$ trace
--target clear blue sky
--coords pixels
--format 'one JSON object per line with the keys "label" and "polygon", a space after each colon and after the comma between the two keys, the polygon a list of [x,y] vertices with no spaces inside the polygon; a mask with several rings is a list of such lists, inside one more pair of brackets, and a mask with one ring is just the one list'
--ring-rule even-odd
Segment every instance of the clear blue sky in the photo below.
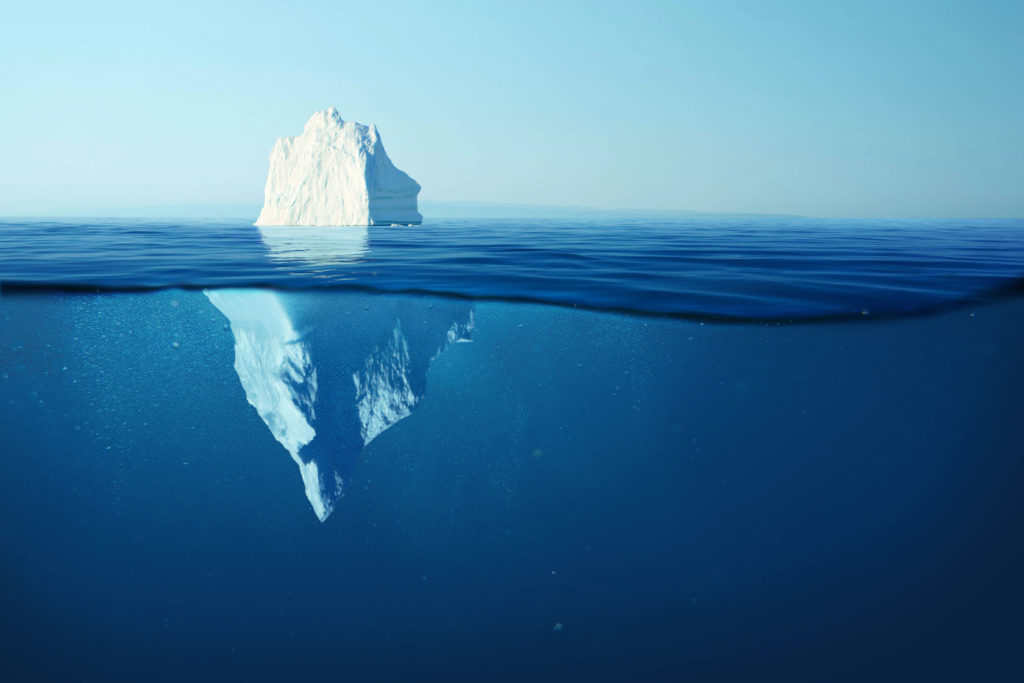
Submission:
{"label": "clear blue sky", "polygon": [[424,199],[853,216],[1024,216],[1024,1],[949,0],[527,2],[509,2],[6,2],[0,32],[0,215],[76,207],[261,202],[269,151],[276,137],[297,134],[312,111],[335,104],[347,119],[378,125],[392,160],[422,183]]}

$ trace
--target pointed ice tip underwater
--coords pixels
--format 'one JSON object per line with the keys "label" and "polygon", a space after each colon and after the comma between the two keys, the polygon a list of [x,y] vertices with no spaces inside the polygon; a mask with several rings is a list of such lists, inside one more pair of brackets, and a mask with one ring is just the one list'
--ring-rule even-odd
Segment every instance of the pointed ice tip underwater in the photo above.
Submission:
{"label": "pointed ice tip underwater", "polygon": [[422,223],[422,217],[417,208],[417,197],[421,187],[414,179],[394,166],[385,151],[376,127],[343,120],[336,108],[331,108],[313,113],[300,136],[279,138],[272,149],[263,207],[256,222],[257,226],[359,226]]}

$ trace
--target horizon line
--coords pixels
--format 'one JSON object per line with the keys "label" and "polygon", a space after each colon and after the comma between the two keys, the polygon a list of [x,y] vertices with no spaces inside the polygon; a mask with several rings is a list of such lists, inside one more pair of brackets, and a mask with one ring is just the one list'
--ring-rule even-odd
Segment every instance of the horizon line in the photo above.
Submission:
{"label": "horizon line", "polygon": [[[815,216],[791,213],[723,210],[705,211],[690,209],[636,208],[623,207],[605,208],[582,205],[565,205],[496,201],[424,199],[418,203],[424,208],[451,207],[457,209],[454,215],[438,214],[433,218],[522,218],[565,217],[566,213],[578,217],[601,215],[634,215],[638,217],[753,217],[834,220],[1024,220],[1024,216],[896,216],[874,215],[851,216],[847,215]],[[257,202],[209,202],[199,203],[130,205],[124,206],[77,207],[47,211],[0,212],[0,218],[10,219],[25,218],[187,218],[246,219],[258,215],[261,204]],[[479,213],[488,209],[498,214]],[[547,216],[552,213],[563,215]]]}

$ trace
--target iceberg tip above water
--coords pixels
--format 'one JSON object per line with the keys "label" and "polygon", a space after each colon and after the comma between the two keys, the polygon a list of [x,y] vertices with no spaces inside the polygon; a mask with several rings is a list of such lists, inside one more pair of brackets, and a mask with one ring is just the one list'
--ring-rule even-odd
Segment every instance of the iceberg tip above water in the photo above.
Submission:
{"label": "iceberg tip above water", "polygon": [[300,136],[279,138],[272,149],[263,207],[255,225],[337,226],[393,224],[419,224],[423,219],[417,208],[417,197],[421,187],[416,181],[395,166],[386,154],[376,126],[344,121],[337,109],[331,108],[313,113]]}

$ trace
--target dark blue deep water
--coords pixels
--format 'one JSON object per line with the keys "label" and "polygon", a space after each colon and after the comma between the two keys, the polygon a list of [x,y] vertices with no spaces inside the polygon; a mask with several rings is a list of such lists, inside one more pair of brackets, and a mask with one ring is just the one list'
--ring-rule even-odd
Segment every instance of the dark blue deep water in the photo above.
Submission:
{"label": "dark blue deep water", "polygon": [[1024,221],[903,222],[726,218],[624,223],[465,221],[341,232],[261,232],[244,222],[0,220],[0,679],[76,681],[336,680],[441,681],[1020,680],[1024,602]]}

